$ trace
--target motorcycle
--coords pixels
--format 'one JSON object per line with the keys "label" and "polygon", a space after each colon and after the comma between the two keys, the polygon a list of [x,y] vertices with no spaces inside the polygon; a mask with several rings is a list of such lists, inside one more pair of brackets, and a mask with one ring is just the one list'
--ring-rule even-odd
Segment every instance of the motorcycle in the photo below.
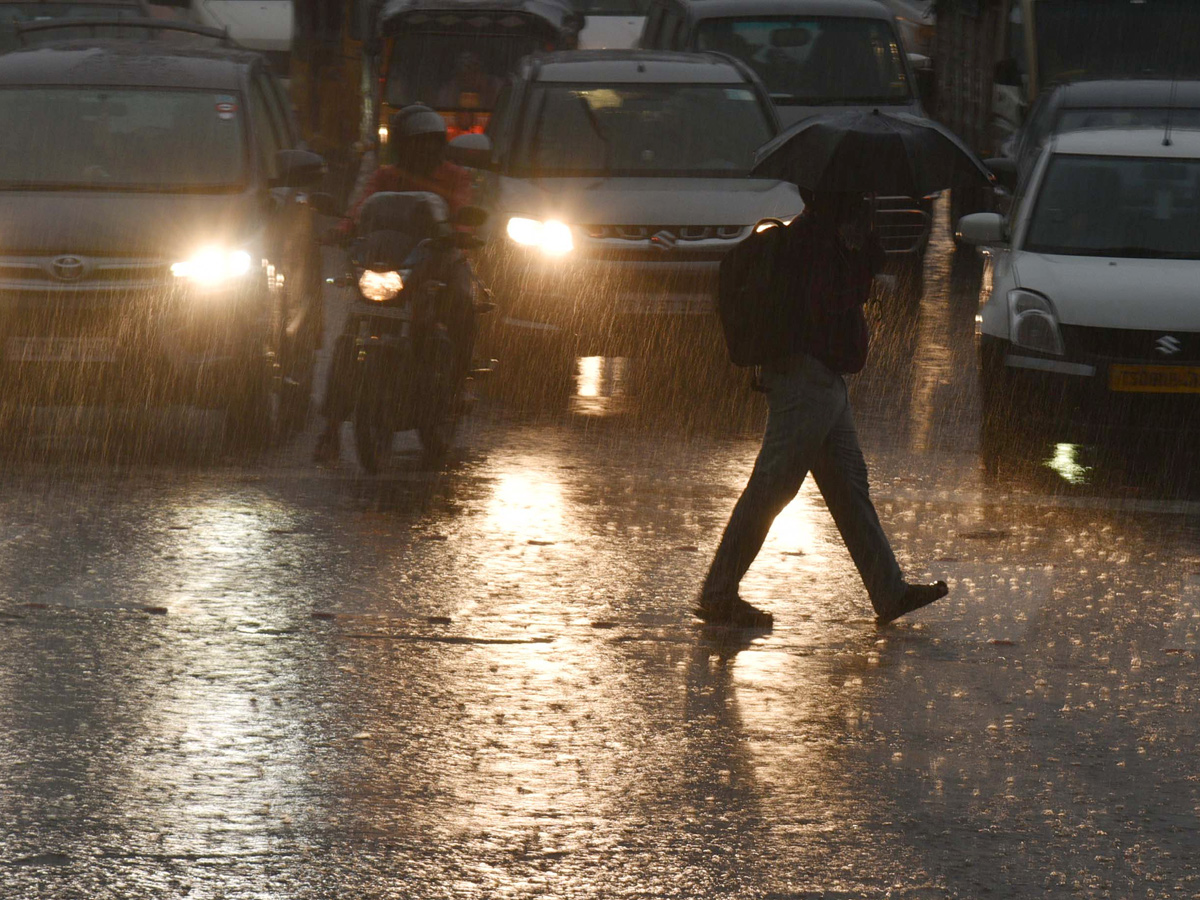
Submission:
{"label": "motorcycle", "polygon": [[363,470],[374,475],[390,451],[395,433],[415,429],[427,458],[440,460],[451,446],[459,418],[463,385],[469,376],[482,374],[482,370],[470,370],[470,342],[473,316],[464,322],[464,304],[473,304],[476,313],[489,311],[491,303],[474,304],[474,288],[478,283],[461,251],[478,247],[482,242],[456,227],[478,227],[486,218],[484,211],[468,206],[451,221],[445,201],[436,194],[423,192],[375,193],[363,206],[349,256],[352,271],[340,281],[357,289],[344,339],[353,341],[352,420],[356,453]]}

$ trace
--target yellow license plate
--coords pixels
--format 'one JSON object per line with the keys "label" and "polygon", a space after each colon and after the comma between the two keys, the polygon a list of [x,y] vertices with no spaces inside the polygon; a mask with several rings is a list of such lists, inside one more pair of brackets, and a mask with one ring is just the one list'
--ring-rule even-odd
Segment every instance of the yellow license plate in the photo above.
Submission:
{"label": "yellow license plate", "polygon": [[1110,368],[1109,377],[1109,386],[1112,391],[1147,393],[1200,393],[1200,367],[1145,365],[1115,365]]}

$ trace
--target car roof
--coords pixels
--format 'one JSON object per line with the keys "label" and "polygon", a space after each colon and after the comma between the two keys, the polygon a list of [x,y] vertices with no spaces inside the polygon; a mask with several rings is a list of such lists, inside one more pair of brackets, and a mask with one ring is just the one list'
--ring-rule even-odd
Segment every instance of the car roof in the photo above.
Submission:
{"label": "car roof", "polygon": [[223,45],[211,38],[196,37],[197,46],[151,39],[139,40],[124,38],[102,39],[78,39],[37,45],[0,55],[0,85],[142,86],[238,90],[246,68],[261,58],[257,53]]}
{"label": "car roof", "polygon": [[1200,81],[1190,80],[1134,79],[1101,79],[1075,82],[1058,86],[1054,102],[1061,108],[1110,108],[1152,106],[1166,106],[1172,103],[1182,107],[1192,108],[1200,106]]}
{"label": "car roof", "polygon": [[683,0],[694,18],[725,18],[763,16],[807,15],[816,16],[838,16],[892,20],[894,15],[879,0]]}
{"label": "car roof", "polygon": [[533,81],[543,82],[671,83],[724,84],[751,84],[750,80],[734,60],[713,53],[690,53],[652,50],[578,50],[546,54],[534,59]]}
{"label": "car roof", "polygon": [[1200,130],[1178,128],[1170,130],[1170,144],[1164,144],[1165,129],[1153,127],[1133,128],[1107,128],[1065,132],[1058,135],[1048,144],[1050,152],[1067,155],[1128,156],[1173,159],[1200,158]]}
{"label": "car roof", "polygon": [[114,6],[126,6],[138,8],[142,8],[146,5],[140,0],[0,0],[0,5],[12,5],[67,4],[73,6],[89,6],[93,5]]}

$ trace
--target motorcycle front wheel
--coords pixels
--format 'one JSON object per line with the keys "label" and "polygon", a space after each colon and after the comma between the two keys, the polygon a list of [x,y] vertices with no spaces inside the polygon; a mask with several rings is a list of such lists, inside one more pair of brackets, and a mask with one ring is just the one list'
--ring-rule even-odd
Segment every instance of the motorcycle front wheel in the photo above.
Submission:
{"label": "motorcycle front wheel", "polygon": [[374,475],[391,453],[394,433],[387,408],[387,399],[376,380],[366,379],[362,385],[355,405],[353,423],[356,454],[364,472]]}
{"label": "motorcycle front wheel", "polygon": [[457,400],[461,386],[454,345],[442,326],[431,338],[424,367],[427,377],[424,406],[418,427],[418,436],[427,458],[439,460],[452,448],[458,420]]}

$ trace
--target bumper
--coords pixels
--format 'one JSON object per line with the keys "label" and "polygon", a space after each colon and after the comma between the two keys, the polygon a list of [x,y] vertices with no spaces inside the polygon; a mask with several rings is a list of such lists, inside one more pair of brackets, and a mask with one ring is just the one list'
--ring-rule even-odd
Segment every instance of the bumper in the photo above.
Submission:
{"label": "bumper", "polygon": [[670,320],[683,321],[709,317],[715,312],[720,257],[681,259],[647,254],[642,258],[610,259],[587,257],[546,258],[537,253],[512,249],[491,254],[480,263],[481,277],[493,289],[499,305],[497,321],[506,326],[533,332],[574,334],[602,338],[624,331],[660,327]]}
{"label": "bumper", "polygon": [[167,286],[138,292],[0,292],[0,376],[6,400],[73,403],[108,402],[179,402],[219,404],[240,386],[250,366],[272,351],[265,288],[215,292],[196,292]]}
{"label": "bumper", "polygon": [[1117,433],[1161,432],[1172,433],[1200,431],[1200,365],[1188,377],[1189,366],[1167,366],[1150,362],[1090,356],[1051,358],[1011,346],[1008,341],[983,335],[980,340],[980,375],[985,415],[998,413],[1007,417],[1015,429],[1022,426],[1064,437],[1092,438]]}

